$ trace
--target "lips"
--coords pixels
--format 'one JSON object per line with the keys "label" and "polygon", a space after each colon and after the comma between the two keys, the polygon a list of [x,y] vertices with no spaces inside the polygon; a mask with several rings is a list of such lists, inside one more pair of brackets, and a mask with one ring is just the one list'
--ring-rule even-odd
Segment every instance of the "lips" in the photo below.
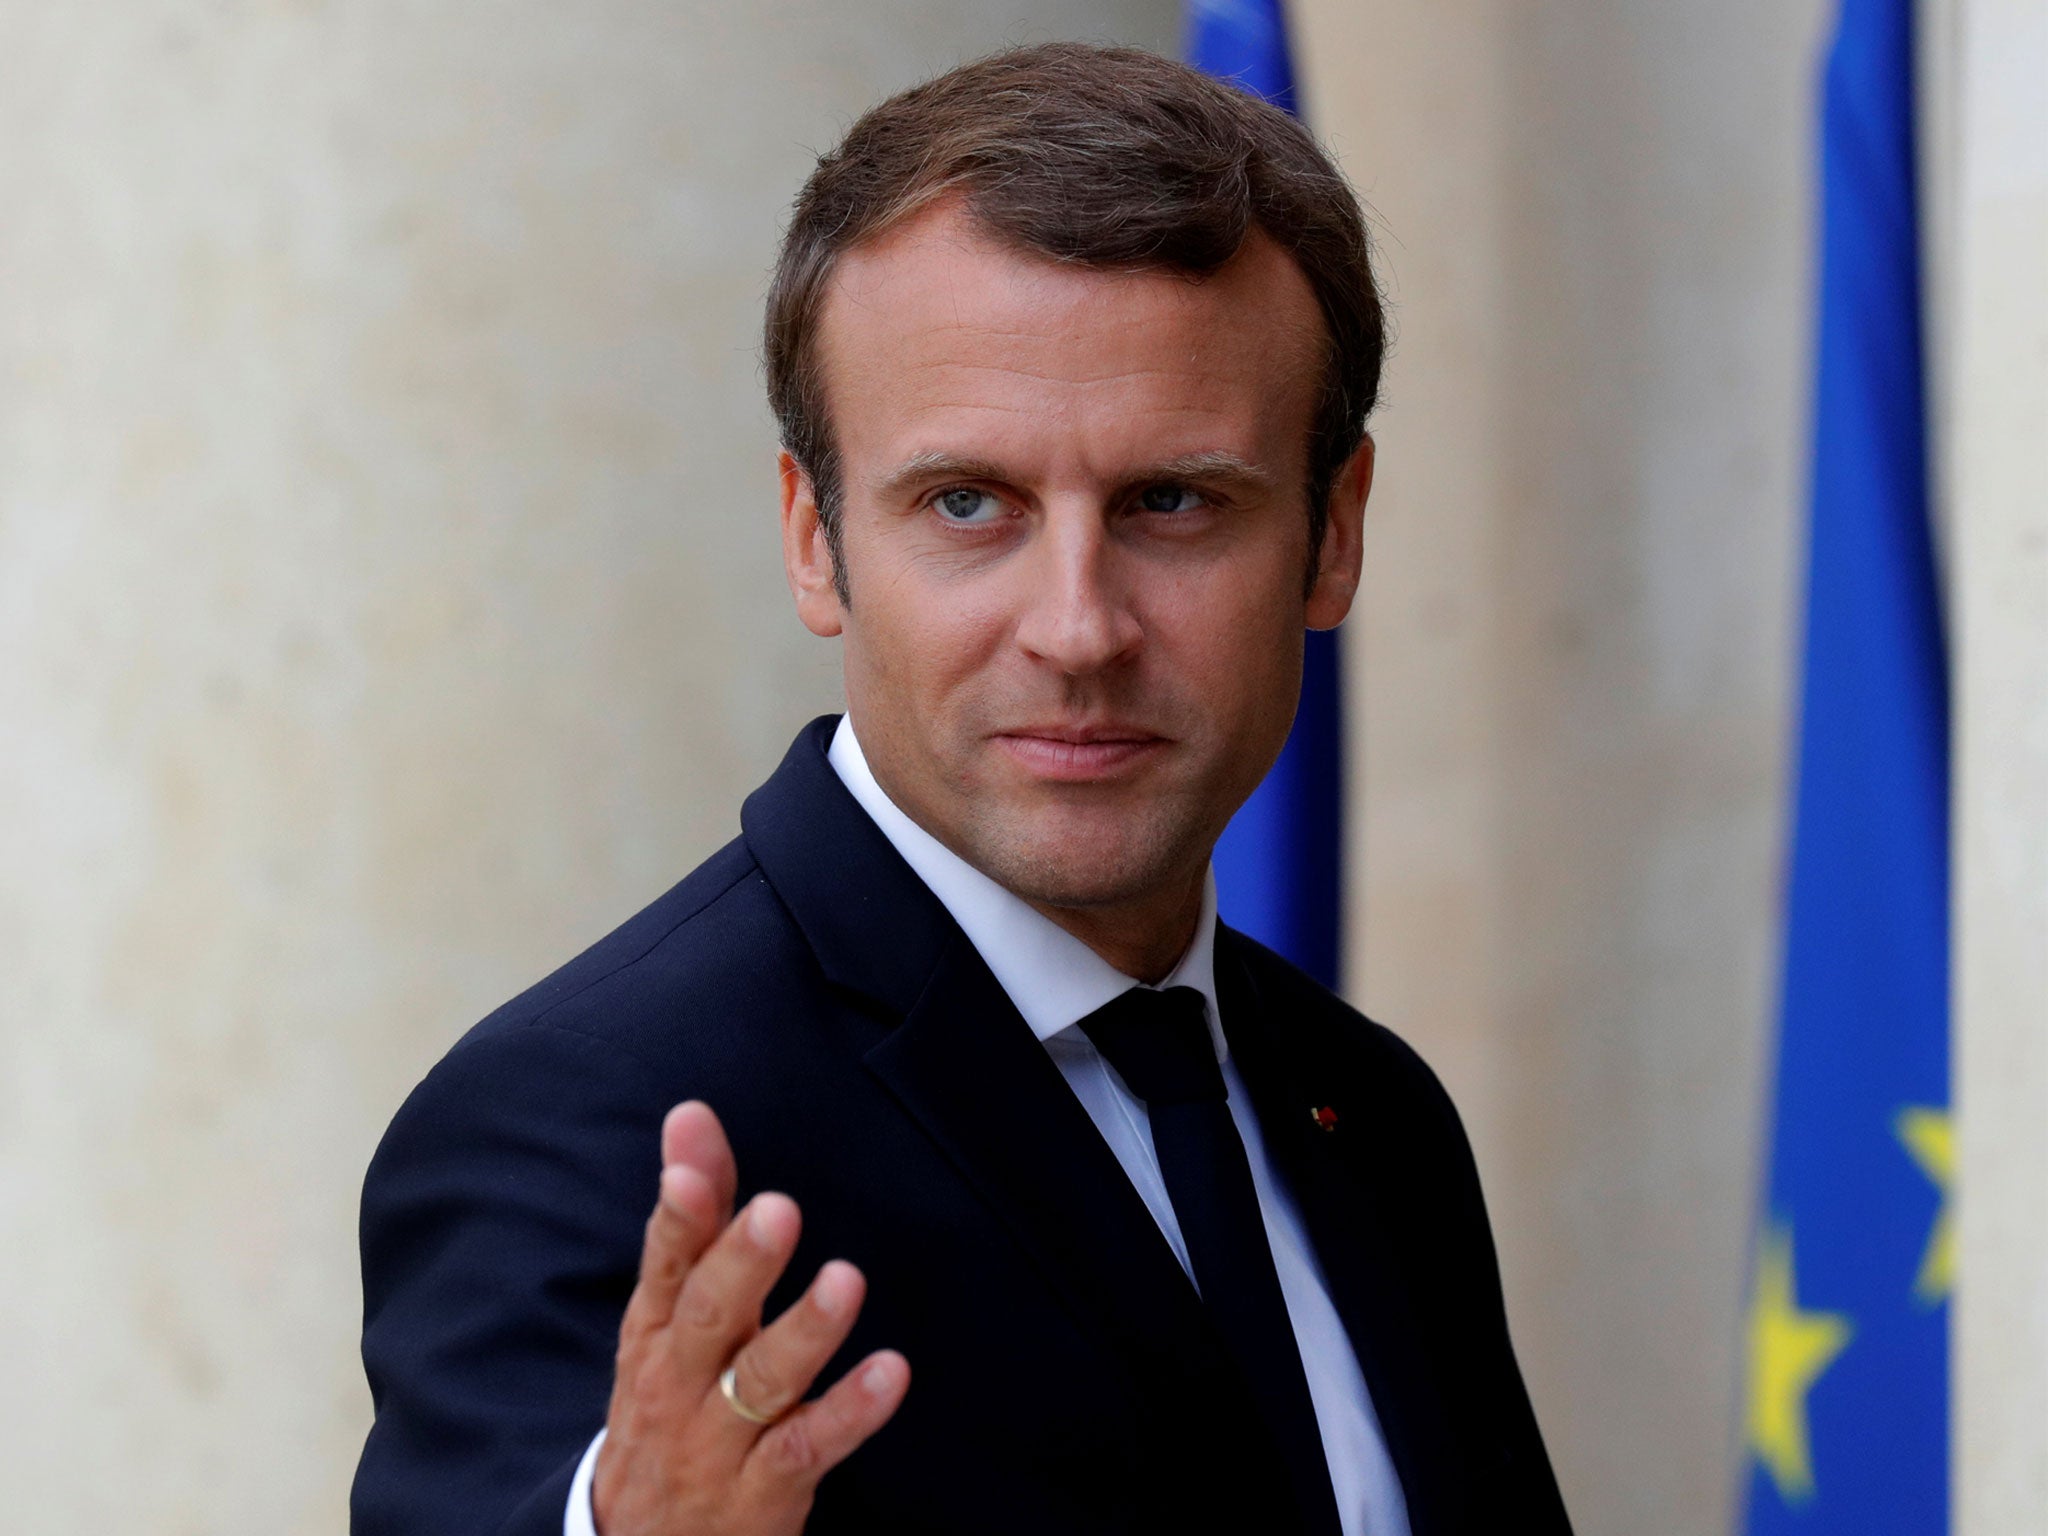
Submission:
{"label": "lips", "polygon": [[1021,727],[996,734],[992,740],[1033,777],[1064,782],[1083,782],[1113,778],[1128,773],[1166,749],[1169,740],[1142,728],[1111,724],[1079,725],[1049,724]]}

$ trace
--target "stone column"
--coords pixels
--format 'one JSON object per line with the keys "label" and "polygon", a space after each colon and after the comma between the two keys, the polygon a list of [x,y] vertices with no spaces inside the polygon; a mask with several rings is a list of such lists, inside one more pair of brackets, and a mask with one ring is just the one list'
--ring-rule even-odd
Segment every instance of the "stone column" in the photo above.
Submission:
{"label": "stone column", "polygon": [[1955,1530],[1959,1536],[2035,1536],[2048,1513],[2048,475],[2043,468],[2048,432],[2048,102],[2048,12],[2014,0],[1946,0],[1933,8],[1953,40],[1948,215],[1945,487],[1952,541],[1956,695],[1955,1000],[1958,1146],[1954,1401]]}
{"label": "stone column", "polygon": [[756,362],[760,304],[782,213],[817,151],[881,94],[1001,43],[1070,34],[1175,48],[1174,0],[507,0],[484,6],[405,0],[0,2],[0,1272],[0,1522],[10,1531],[302,1536],[338,1531],[370,1404],[356,1356],[355,1202],[369,1151],[406,1090],[464,1027],[644,904],[737,830],[737,806],[807,716],[837,704],[837,653],[796,625],[779,571],[772,436]]}
{"label": "stone column", "polygon": [[1569,1503],[1585,1536],[1726,1536],[1734,1484],[1742,1305],[1767,1031],[1773,1016],[1809,384],[1812,90],[1822,4],[1720,3],[1305,0],[1295,8],[1310,113],[1378,212],[1395,325],[1361,608],[1352,628],[1354,999],[1415,1042],[1442,1072],[1471,1124],[1497,1225],[1515,1334]]}

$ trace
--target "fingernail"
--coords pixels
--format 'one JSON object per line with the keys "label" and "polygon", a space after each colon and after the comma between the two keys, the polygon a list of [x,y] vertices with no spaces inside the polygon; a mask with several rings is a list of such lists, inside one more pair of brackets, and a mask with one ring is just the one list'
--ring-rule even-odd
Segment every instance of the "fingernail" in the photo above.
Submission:
{"label": "fingernail", "polygon": [[783,1225],[776,1209],[777,1201],[766,1194],[757,1196],[749,1203],[746,1214],[747,1233],[751,1241],[764,1248],[773,1248],[778,1244],[779,1234],[777,1228]]}
{"label": "fingernail", "polygon": [[679,1119],[701,1101],[691,1100],[676,1104],[664,1115],[662,1128],[664,1139],[672,1132]]}
{"label": "fingernail", "polygon": [[678,1215],[686,1214],[686,1203],[693,1181],[700,1177],[691,1169],[678,1163],[664,1169],[660,1177],[660,1195],[663,1202]]}
{"label": "fingernail", "polygon": [[828,1267],[820,1274],[814,1294],[814,1301],[819,1311],[828,1317],[835,1318],[844,1314],[850,1307],[856,1287],[853,1274],[849,1269],[834,1265]]}
{"label": "fingernail", "polygon": [[892,1372],[884,1361],[876,1361],[869,1364],[860,1375],[860,1383],[862,1390],[869,1396],[878,1397],[885,1394],[890,1388]]}

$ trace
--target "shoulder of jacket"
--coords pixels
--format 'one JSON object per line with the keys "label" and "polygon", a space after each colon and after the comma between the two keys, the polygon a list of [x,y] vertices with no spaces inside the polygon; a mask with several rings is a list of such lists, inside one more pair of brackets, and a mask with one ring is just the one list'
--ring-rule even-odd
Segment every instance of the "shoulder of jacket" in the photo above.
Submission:
{"label": "shoulder of jacket", "polygon": [[1230,929],[1230,943],[1243,958],[1265,1007],[1284,1017],[1300,1020],[1327,1038],[1333,1039],[1360,1067],[1376,1077],[1398,1079],[1406,1093],[1420,1099],[1434,1112],[1448,1114],[1455,1124],[1456,1110],[1440,1079],[1417,1048],[1394,1029],[1372,1019],[1281,954],[1248,935]]}
{"label": "shoulder of jacket", "polygon": [[735,839],[635,915],[474,1024],[451,1048],[447,1060],[485,1044],[536,1031],[577,1033],[632,1054],[636,1038],[651,1028],[665,1028],[698,998],[728,994],[778,966],[786,968],[803,948],[802,936],[769,886],[742,839]]}

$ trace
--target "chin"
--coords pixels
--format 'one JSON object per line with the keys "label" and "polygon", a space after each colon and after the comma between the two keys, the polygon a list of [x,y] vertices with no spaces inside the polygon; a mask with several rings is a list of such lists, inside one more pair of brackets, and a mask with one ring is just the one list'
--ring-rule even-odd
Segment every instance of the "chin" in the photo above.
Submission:
{"label": "chin", "polygon": [[1151,897],[1183,874],[1201,851],[1189,834],[1131,817],[1106,826],[1094,817],[1082,818],[1079,825],[1046,826],[1042,817],[1033,817],[1029,825],[1005,827],[985,821],[974,829],[969,861],[1012,892],[1036,904],[1069,908],[1110,907]]}

